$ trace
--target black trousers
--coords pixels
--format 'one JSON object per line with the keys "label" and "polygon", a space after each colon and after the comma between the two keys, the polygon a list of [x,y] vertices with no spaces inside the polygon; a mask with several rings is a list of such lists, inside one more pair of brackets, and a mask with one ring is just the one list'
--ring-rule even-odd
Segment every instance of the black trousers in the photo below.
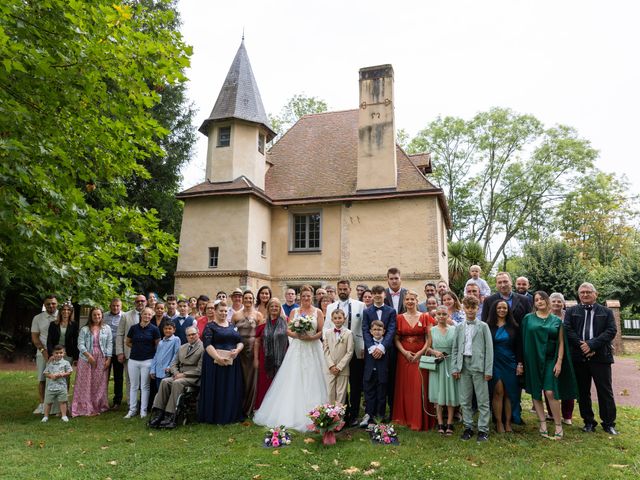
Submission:
{"label": "black trousers", "polygon": [[349,391],[347,401],[348,405],[347,416],[352,421],[360,417],[360,407],[363,389],[364,365],[364,359],[359,359],[354,355],[349,364]]}
{"label": "black trousers", "polygon": [[592,407],[591,392],[591,385],[592,379],[595,385],[598,399],[599,412],[603,427],[614,427],[616,419],[616,407],[613,393],[612,384],[611,363],[599,363],[587,361],[573,362],[579,393],[579,408],[581,416],[585,424],[597,425]]}
{"label": "black trousers", "polygon": [[123,377],[124,365],[117,360],[117,355],[113,355],[109,369],[109,379],[111,374],[111,370],[113,370],[114,386],[114,393],[113,404],[121,404],[123,397]]}
{"label": "black trousers", "polygon": [[381,418],[385,416],[387,391],[388,384],[380,382],[375,371],[369,380],[364,382],[364,392],[366,404],[365,407],[365,411],[372,419],[377,417]]}

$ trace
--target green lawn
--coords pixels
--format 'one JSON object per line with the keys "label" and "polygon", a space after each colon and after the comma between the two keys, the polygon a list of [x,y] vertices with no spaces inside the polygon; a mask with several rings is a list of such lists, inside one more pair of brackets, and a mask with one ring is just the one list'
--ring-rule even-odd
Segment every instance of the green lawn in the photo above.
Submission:
{"label": "green lawn", "polygon": [[[525,402],[527,426],[513,434],[492,434],[489,443],[461,442],[459,424],[454,438],[442,438],[436,432],[416,433],[400,428],[401,445],[394,447],[372,445],[363,431],[354,430],[338,435],[338,444],[325,448],[317,435],[295,435],[291,446],[277,450],[262,448],[263,429],[249,424],[228,426],[191,425],[171,431],[149,430],[141,419],[123,420],[124,412],[111,412],[95,418],[76,418],[65,424],[52,416],[48,424],[40,424],[40,417],[31,414],[37,399],[34,372],[0,372],[1,403],[0,408],[0,479],[114,479],[143,478],[164,480],[190,478],[238,479],[363,478],[384,479],[535,478],[539,477],[577,479],[588,478],[607,479],[640,477],[640,408],[619,407],[618,425],[622,435],[612,438],[599,429],[598,434],[582,434],[579,419],[574,426],[565,429],[565,440],[556,442],[538,437],[533,415],[528,412],[529,405]],[[305,438],[315,439],[313,443],[304,443]]]}

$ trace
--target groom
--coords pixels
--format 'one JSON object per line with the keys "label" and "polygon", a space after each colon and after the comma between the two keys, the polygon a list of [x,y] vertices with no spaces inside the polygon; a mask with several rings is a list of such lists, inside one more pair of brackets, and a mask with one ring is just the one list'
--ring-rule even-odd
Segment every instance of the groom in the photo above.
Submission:
{"label": "groom", "polygon": [[324,326],[324,330],[335,328],[330,318],[332,314],[338,308],[345,312],[345,326],[353,332],[354,346],[354,353],[349,364],[349,382],[348,407],[346,417],[347,425],[353,426],[357,426],[360,410],[360,406],[363,388],[364,364],[364,346],[362,322],[363,314],[365,307],[365,303],[350,298],[351,290],[350,281],[346,279],[341,279],[337,283],[338,300],[327,307],[326,317]]}
{"label": "groom", "polygon": [[[385,331],[382,343],[385,352],[376,351],[372,354],[374,358],[378,358],[383,355],[388,355],[388,387],[387,394],[390,414],[390,418],[393,410],[393,397],[395,378],[396,355],[394,344],[394,338],[396,330],[396,310],[392,307],[385,304],[385,289],[382,285],[377,285],[372,288],[373,300],[373,305],[365,309],[363,313],[363,322],[362,329],[364,340],[364,347],[367,351],[374,343],[370,330],[372,321],[379,320],[384,324]],[[370,420],[366,414],[359,426],[366,426]]]}

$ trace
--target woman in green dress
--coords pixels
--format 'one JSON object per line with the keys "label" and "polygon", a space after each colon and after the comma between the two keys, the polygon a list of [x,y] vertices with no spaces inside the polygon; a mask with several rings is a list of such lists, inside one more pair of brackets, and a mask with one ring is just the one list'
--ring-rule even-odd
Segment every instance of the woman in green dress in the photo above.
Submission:
{"label": "woman in green dress", "polygon": [[[455,326],[449,325],[450,319],[447,306],[442,305],[436,308],[436,316],[437,324],[430,329],[430,344],[426,353],[444,359],[438,366],[436,370],[430,372],[429,391],[429,401],[436,404],[436,408],[438,424],[438,432],[450,436],[454,431],[454,408],[459,405],[458,384],[450,374],[450,357],[455,337]],[[446,406],[447,412],[447,423],[444,425],[443,410]]]}
{"label": "woman in green dress", "polygon": [[542,391],[549,402],[555,425],[554,440],[563,438],[562,417],[559,399],[575,399],[577,390],[572,364],[567,357],[568,345],[562,322],[559,317],[551,313],[549,295],[541,290],[534,294],[534,312],[525,316],[522,321],[522,327],[524,358],[525,389],[532,397],[535,410],[540,422],[540,435],[548,437],[546,421],[542,399]]}

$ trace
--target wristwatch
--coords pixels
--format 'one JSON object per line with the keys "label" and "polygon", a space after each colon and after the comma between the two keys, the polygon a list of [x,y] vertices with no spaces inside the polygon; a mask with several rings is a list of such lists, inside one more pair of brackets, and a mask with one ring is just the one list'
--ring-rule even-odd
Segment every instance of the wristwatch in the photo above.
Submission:
{"label": "wristwatch", "polygon": [[44,349],[46,348],[42,347],[40,348],[39,349],[40,353],[42,353],[46,350]]}

